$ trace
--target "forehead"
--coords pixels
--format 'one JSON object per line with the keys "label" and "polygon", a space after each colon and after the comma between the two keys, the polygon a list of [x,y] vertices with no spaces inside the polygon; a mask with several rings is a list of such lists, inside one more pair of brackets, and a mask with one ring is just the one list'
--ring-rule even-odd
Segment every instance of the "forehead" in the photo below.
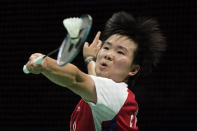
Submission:
{"label": "forehead", "polygon": [[111,46],[120,47],[126,48],[128,51],[135,51],[137,47],[137,44],[132,40],[126,36],[121,35],[117,34],[115,34],[111,36],[105,41],[104,45],[106,44],[110,44]]}

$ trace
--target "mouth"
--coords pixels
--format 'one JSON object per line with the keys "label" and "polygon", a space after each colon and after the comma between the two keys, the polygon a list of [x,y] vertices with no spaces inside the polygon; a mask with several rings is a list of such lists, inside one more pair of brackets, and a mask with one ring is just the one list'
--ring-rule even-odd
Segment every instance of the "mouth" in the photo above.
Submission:
{"label": "mouth", "polygon": [[108,67],[108,65],[107,64],[103,62],[103,63],[100,64],[100,69],[104,69]]}
{"label": "mouth", "polygon": [[101,63],[102,66],[107,66],[107,64],[105,63]]}

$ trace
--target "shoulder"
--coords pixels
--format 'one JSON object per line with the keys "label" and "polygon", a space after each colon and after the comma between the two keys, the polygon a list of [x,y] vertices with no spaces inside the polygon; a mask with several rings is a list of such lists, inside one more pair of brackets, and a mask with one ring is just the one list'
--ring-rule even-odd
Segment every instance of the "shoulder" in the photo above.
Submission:
{"label": "shoulder", "polygon": [[127,89],[128,85],[127,84],[123,82],[119,83],[116,82],[111,79],[103,77],[101,77],[90,75],[90,76],[94,82],[95,87],[96,86],[99,86],[113,88],[116,90],[121,89],[122,91],[123,88]]}
{"label": "shoulder", "polygon": [[107,108],[112,110],[117,113],[122,106],[126,100],[128,96],[128,91],[127,84],[125,83],[117,83],[114,81],[110,79],[101,77],[91,76],[92,80],[93,79],[96,92],[97,101],[95,106],[97,107],[99,106],[103,106]]}

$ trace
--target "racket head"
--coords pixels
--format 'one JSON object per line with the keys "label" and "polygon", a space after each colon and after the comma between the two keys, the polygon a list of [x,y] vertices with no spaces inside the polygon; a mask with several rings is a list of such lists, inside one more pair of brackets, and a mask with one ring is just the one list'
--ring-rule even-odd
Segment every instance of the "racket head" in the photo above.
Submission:
{"label": "racket head", "polygon": [[92,25],[92,17],[90,15],[86,14],[87,15],[83,15],[80,17],[82,20],[82,22],[79,35],[78,35],[77,39],[79,39],[78,43],[72,44],[72,39],[68,33],[67,32],[67,36],[64,39],[59,49],[58,55],[57,58],[57,63],[59,66],[63,66],[67,64],[68,63],[72,62],[73,59],[77,56],[81,49],[82,44],[83,45],[87,38],[90,32]]}

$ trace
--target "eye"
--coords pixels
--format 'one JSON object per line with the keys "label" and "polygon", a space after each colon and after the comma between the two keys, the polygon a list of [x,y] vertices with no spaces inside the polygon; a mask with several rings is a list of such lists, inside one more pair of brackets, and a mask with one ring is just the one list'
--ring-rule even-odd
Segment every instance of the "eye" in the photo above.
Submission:
{"label": "eye", "polygon": [[102,49],[109,50],[109,47],[105,46],[106,47],[102,47],[104,48]]}
{"label": "eye", "polygon": [[117,51],[118,54],[124,55],[125,53],[122,51]]}

